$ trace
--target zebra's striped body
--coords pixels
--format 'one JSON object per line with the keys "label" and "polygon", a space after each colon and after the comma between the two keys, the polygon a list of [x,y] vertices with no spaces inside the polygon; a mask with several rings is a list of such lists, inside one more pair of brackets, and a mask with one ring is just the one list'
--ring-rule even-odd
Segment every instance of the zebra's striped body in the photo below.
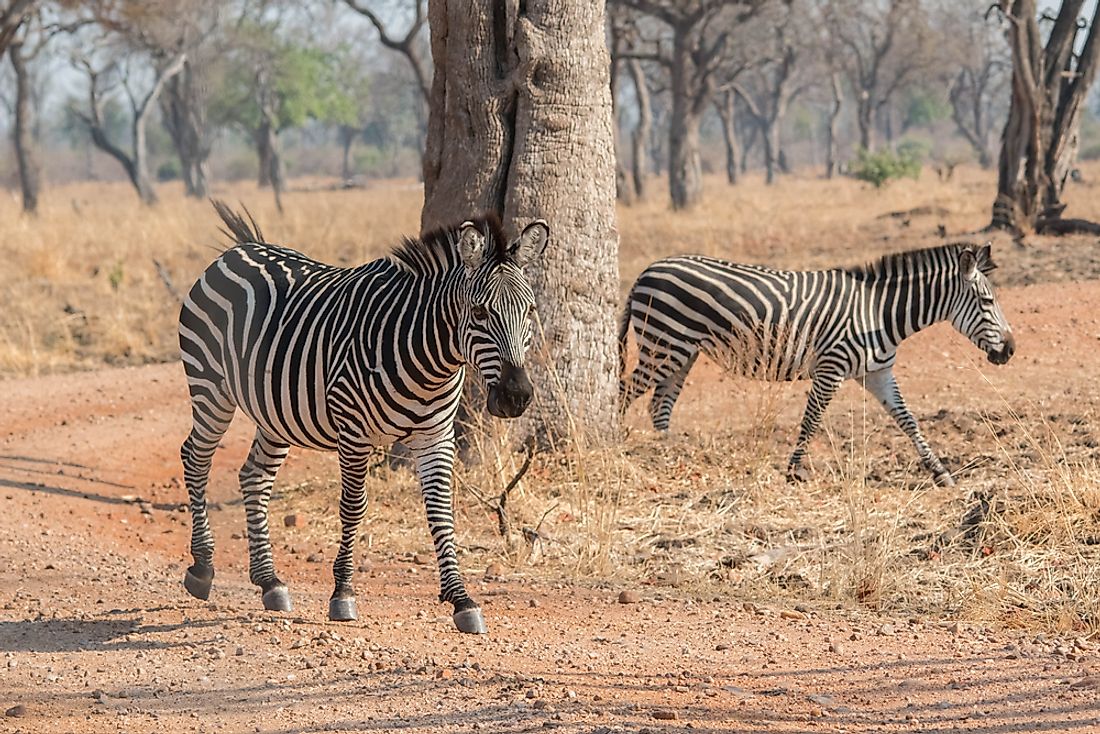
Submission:
{"label": "zebra's striped body", "polygon": [[523,367],[534,297],[520,268],[540,253],[549,233],[544,223],[531,224],[515,242],[507,243],[495,219],[481,219],[404,244],[388,257],[348,269],[324,265],[290,249],[270,245],[227,209],[218,208],[238,243],[209,266],[190,291],[180,315],[181,352],[192,400],[193,428],[181,450],[193,518],[192,551],[194,561],[185,583],[193,594],[206,599],[213,574],[213,543],[206,512],[205,491],[212,455],[237,408],[256,422],[256,436],[240,477],[248,524],[251,580],[262,588],[267,609],[290,609],[289,594],[275,572],[268,532],[268,504],[275,476],[291,445],[339,452],[341,478],[341,543],[334,565],[335,588],[330,605],[330,619],[354,619],[356,615],[351,584],[354,543],[366,506],[364,483],[371,448],[401,440],[414,455],[439,566],[442,601],[453,602],[458,626],[484,629],[477,606],[467,594],[457,568],[450,486],[454,452],[454,423],[466,362],[474,364],[487,382],[490,412],[504,418],[522,414],[532,395]]}
{"label": "zebra's striped body", "polygon": [[977,250],[957,244],[891,255],[864,267],[818,271],[784,271],[696,256],[667,258],[650,265],[633,284],[620,327],[620,353],[625,356],[627,334],[633,328],[639,346],[639,362],[632,374],[621,382],[622,409],[653,386],[650,414],[655,429],[667,431],[673,406],[699,353],[740,374],[771,380],[812,379],[812,386],[788,473],[791,478],[802,478],[801,462],[828,404],[844,380],[857,378],[874,394],[912,440],[924,465],[940,483],[954,482],[921,433],[899,390],[892,371],[900,341],[935,322],[948,320],[996,363],[1005,363],[1014,351],[1014,340],[986,275],[993,267],[988,246]]}

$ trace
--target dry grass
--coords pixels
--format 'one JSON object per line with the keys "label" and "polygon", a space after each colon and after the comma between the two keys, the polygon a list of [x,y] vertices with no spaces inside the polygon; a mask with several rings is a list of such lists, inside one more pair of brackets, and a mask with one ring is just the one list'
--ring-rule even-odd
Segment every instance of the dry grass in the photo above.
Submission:
{"label": "dry grass", "polygon": [[[805,385],[779,385],[729,378],[710,365],[698,365],[676,410],[672,436],[662,439],[649,430],[643,406],[630,411],[626,441],[616,447],[591,447],[578,440],[559,452],[539,454],[507,501],[513,534],[506,543],[497,533],[497,516],[474,495],[491,500],[515,474],[524,457],[511,451],[510,426],[492,422],[478,438],[482,464],[459,468],[456,497],[468,573],[495,561],[530,574],[621,584],[646,584],[667,593],[808,601],[823,606],[863,607],[895,614],[957,617],[1052,630],[1100,630],[1100,470],[1093,431],[1098,402],[1081,370],[983,373],[972,356],[952,356],[915,364],[901,378],[923,428],[962,479],[959,489],[935,488],[925,479],[905,438],[856,387],[842,391],[811,454],[817,475],[805,485],[789,485],[781,478],[804,401]],[[144,210],[121,184],[90,184],[49,191],[37,221],[19,217],[15,198],[0,199],[0,299],[0,377],[174,358],[176,308],[152,261],[159,260],[182,291],[223,245],[210,207],[166,187],[160,207]],[[876,192],[855,181],[791,177],[770,188],[753,179],[733,189],[710,179],[707,199],[696,213],[673,215],[659,190],[646,202],[620,211],[622,292],[645,265],[661,256],[689,251],[792,268],[860,262],[888,251],[934,244],[937,223],[957,234],[983,226],[994,187],[989,173],[961,168],[953,182],[903,181]],[[269,237],[331,262],[352,263],[376,256],[419,223],[419,190],[404,183],[361,191],[289,194],[285,216],[276,215],[269,195],[244,185],[214,195],[247,204]],[[430,548],[415,483],[408,472],[380,469],[370,482],[369,548],[414,552]],[[1100,276],[1100,258],[1078,240],[1040,242],[1028,250],[1000,249],[1002,284],[1042,283]],[[317,516],[309,531],[319,543],[332,544],[336,536],[336,479],[330,475],[304,485],[288,499]],[[1072,215],[1100,218],[1100,197],[1079,186],[1069,199]],[[1084,333],[1070,344],[1082,363],[1094,366],[1095,337]],[[951,337],[938,331],[920,344],[943,352]],[[1046,380],[1078,388],[1072,395],[1050,398]],[[931,206],[934,213],[891,219],[880,214]],[[963,521],[982,497],[989,509],[972,527]]]}

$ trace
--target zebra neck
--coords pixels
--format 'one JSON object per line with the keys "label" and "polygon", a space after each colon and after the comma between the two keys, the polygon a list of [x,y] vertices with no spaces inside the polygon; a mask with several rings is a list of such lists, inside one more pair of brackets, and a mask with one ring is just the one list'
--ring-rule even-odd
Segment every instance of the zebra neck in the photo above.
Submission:
{"label": "zebra neck", "polygon": [[928,272],[895,273],[869,282],[869,301],[880,315],[882,327],[892,338],[895,344],[932,325],[949,318],[956,294],[953,285],[956,280],[953,274]]}

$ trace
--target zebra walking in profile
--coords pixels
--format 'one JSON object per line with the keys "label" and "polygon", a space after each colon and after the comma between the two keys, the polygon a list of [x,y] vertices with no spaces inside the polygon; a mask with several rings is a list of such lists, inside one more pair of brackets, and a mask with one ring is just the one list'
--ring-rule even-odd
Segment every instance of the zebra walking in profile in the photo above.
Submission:
{"label": "zebra walking in profile", "polygon": [[[899,342],[932,324],[946,320],[986,354],[990,363],[1005,364],[1015,351],[1015,340],[987,276],[994,268],[989,245],[977,249],[965,244],[951,244],[889,255],[865,266],[821,271],[783,271],[698,256],[672,257],[651,264],[634,282],[620,323],[621,410],[653,386],[650,413],[654,429],[667,432],[673,407],[700,352],[742,375],[777,381],[811,378],[812,385],[786,475],[793,481],[807,478],[802,461],[827,407],[844,380],[856,378],[874,395],[912,441],[923,464],[938,484],[953,485],[955,481],[924,438],[898,387],[892,370]],[[639,362],[628,379],[625,375],[625,351],[631,326],[636,334]]]}
{"label": "zebra walking in profile", "polygon": [[521,415],[534,395],[523,364],[530,341],[534,296],[522,269],[541,254],[550,236],[546,222],[532,222],[514,241],[507,240],[495,215],[405,241],[388,256],[351,269],[325,265],[290,249],[267,244],[253,220],[251,227],[221,203],[214,204],[237,244],[215,260],[193,286],[180,312],[180,346],[191,397],[193,428],[180,449],[193,520],[191,548],[194,563],[186,573],[185,586],[194,597],[207,600],[213,580],[213,542],[204,498],[213,454],[238,408],[256,423],[256,435],[239,476],[246,511],[251,581],[260,587],[265,609],[286,611],[292,607],[287,587],[276,574],[269,537],[268,505],[275,476],[292,445],[338,452],[341,478],[341,540],[333,568],[335,587],[329,605],[330,620],[355,620],[357,615],[352,583],[354,545],[366,504],[364,485],[371,447],[402,441],[413,454],[438,562],[441,600],[454,604],[454,622],[462,632],[485,633],[480,607],[468,595],[458,569],[453,522],[451,481],[454,456],[454,420],[467,364],[473,364],[486,383],[488,412],[503,419]]}

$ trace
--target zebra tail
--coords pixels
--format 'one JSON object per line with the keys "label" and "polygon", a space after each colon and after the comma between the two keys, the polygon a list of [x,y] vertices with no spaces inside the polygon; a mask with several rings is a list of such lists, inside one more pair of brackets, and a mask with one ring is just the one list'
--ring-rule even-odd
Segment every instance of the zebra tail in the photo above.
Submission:
{"label": "zebra tail", "polygon": [[618,339],[619,373],[621,379],[625,377],[626,367],[626,355],[628,338],[630,326],[630,305],[633,294],[633,289],[628,295],[626,303],[621,313],[619,322]]}
{"label": "zebra tail", "polygon": [[269,244],[265,239],[259,226],[251,214],[242,203],[241,207],[248,218],[248,222],[239,214],[231,209],[223,200],[211,199],[211,204],[228,229],[219,228],[219,230],[234,242],[240,244],[248,243]]}

